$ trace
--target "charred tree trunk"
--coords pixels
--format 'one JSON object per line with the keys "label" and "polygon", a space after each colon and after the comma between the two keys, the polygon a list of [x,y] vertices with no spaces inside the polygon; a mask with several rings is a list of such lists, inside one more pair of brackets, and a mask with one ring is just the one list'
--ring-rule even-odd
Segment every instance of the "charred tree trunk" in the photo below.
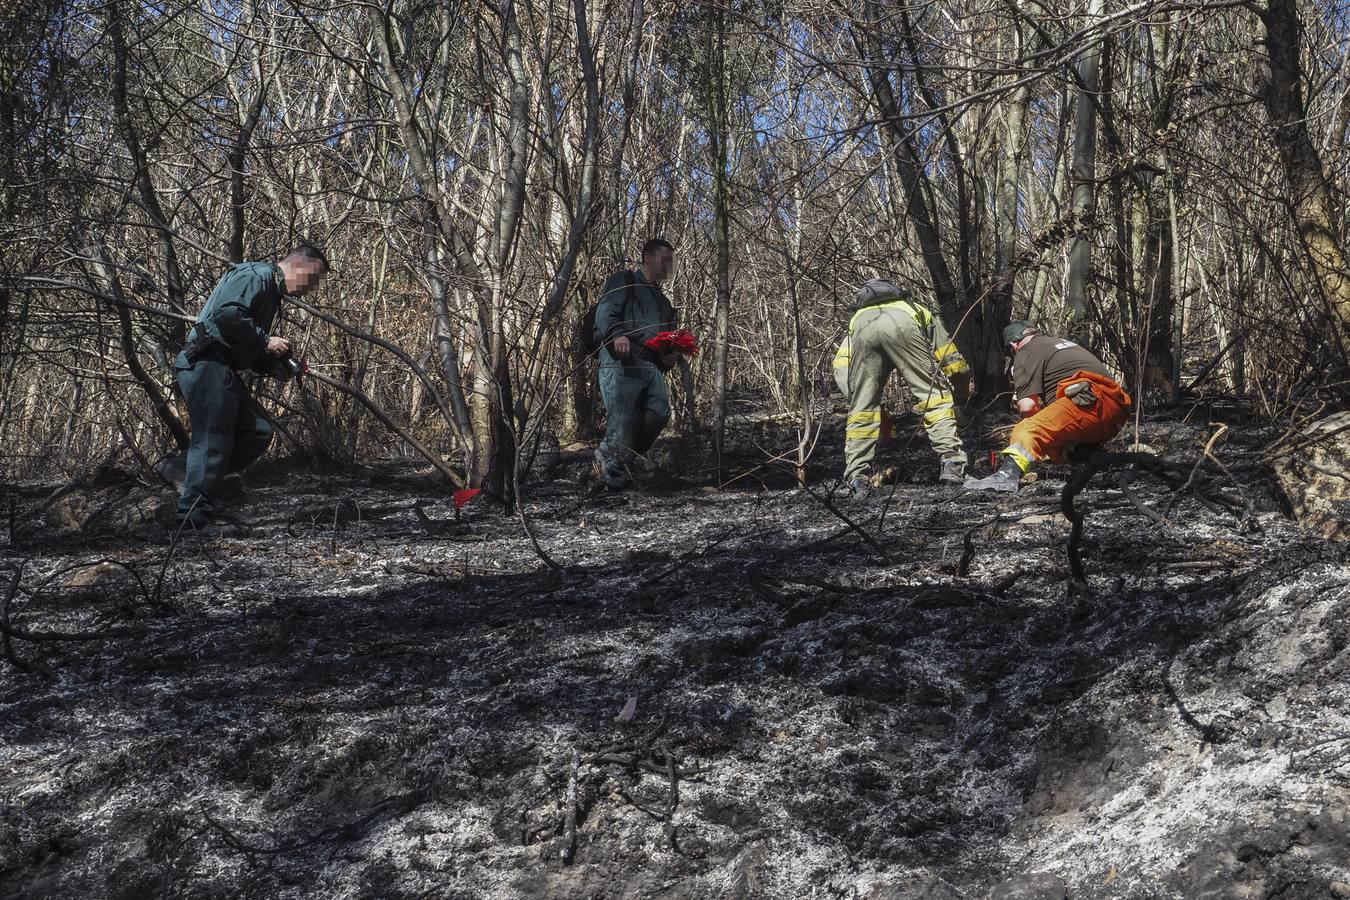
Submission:
{"label": "charred tree trunk", "polygon": [[[180,268],[172,227],[162,207],[152,180],[149,160],[132,118],[128,96],[128,49],[123,31],[122,8],[114,4],[107,9],[107,19],[114,55],[112,87],[117,124],[134,168],[133,179],[141,199],[141,205],[159,234],[165,258],[166,291],[170,308],[173,312],[185,315],[185,287]],[[172,330],[172,341],[181,345],[187,336],[183,322],[175,320]]]}
{"label": "charred tree trunk", "polygon": [[266,80],[263,76],[260,62],[255,55],[254,71],[258,81],[258,90],[246,113],[242,116],[237,135],[229,154],[230,172],[230,201],[231,211],[230,256],[232,262],[239,263],[244,262],[245,244],[245,167],[252,137],[261,117],[266,95]]}
{"label": "charred tree trunk", "polygon": [[170,396],[161,390],[159,385],[145,369],[138,358],[129,307],[126,303],[120,280],[103,247],[91,247],[88,252],[95,260],[109,292],[114,299],[112,305],[119,322],[120,344],[127,367],[150,401],[156,417],[164,424],[180,450],[185,451],[190,443],[188,431],[174,414],[170,406]]}
{"label": "charred tree trunk", "polygon": [[1300,58],[1300,26],[1298,6],[1295,0],[1270,0],[1267,9],[1260,14],[1265,27],[1270,71],[1261,93],[1274,131],[1273,137],[1291,192],[1289,207],[1299,237],[1333,316],[1339,323],[1342,333],[1342,355],[1346,340],[1350,338],[1350,273],[1347,269],[1345,253],[1332,224],[1337,208],[1321,159],[1307,129],[1307,114],[1302,85],[1303,74]]}
{"label": "charred tree trunk", "polygon": [[[1072,322],[1083,323],[1088,315],[1087,287],[1091,269],[1091,229],[1094,217],[1096,169],[1096,94],[1099,86],[1100,44],[1095,41],[1081,54],[1077,68],[1078,94],[1076,101],[1073,164],[1071,179],[1074,232],[1070,247],[1069,270],[1066,291],[1066,306]],[[1090,0],[1088,13],[1089,25],[1101,19],[1104,0]]]}
{"label": "charred tree trunk", "polygon": [[714,379],[711,412],[712,448],[720,482],[724,451],[727,387],[727,359],[729,328],[730,282],[729,215],[727,157],[727,113],[725,71],[725,15],[718,6],[708,37],[708,54],[710,66],[707,103],[714,200],[714,231],[716,298],[714,329]]}

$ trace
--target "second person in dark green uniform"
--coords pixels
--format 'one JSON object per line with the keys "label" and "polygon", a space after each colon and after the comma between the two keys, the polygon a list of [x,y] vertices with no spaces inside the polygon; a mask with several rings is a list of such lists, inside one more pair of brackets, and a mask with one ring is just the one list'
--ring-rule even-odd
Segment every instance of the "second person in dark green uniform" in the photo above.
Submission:
{"label": "second person in dark green uniform", "polygon": [[651,448],[670,417],[670,401],[664,375],[679,362],[676,354],[658,354],[643,345],[649,339],[678,327],[675,309],[659,287],[673,271],[673,246],[661,238],[652,238],[642,247],[640,267],[632,271],[618,271],[607,280],[595,312],[596,336],[602,346],[599,355],[599,385],[607,416],[606,434],[595,454],[595,475],[611,490],[623,489],[630,480],[636,455],[645,455]]}
{"label": "second person in dark green uniform", "polygon": [[187,345],[175,360],[176,379],[188,409],[192,432],[177,517],[186,527],[224,532],[236,529],[232,523],[218,521],[221,489],[226,474],[241,471],[265,452],[274,430],[244,385],[242,373],[272,374],[291,350],[288,340],[270,333],[284,295],[300,297],[312,290],[328,270],[327,260],[318,249],[304,244],[274,262],[247,262],[233,266],[216,285],[189,333]]}

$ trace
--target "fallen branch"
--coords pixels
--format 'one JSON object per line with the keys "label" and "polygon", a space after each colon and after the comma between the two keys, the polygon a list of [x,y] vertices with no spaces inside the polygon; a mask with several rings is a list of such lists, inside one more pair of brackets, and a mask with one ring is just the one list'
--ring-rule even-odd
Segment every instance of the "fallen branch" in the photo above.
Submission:
{"label": "fallen branch", "polygon": [[665,813],[665,831],[672,850],[678,852],[676,829],[673,819],[679,798],[678,783],[678,774],[674,759],[668,748],[664,748],[666,770],[669,786],[669,791],[667,805]]}
{"label": "fallen branch", "polygon": [[1074,504],[1074,499],[1087,485],[1093,476],[1114,466],[1128,465],[1155,475],[1171,484],[1173,480],[1167,475],[1168,464],[1152,454],[1137,452],[1109,452],[1098,450],[1091,453],[1085,461],[1075,466],[1061,493],[1060,503],[1062,513],[1071,524],[1071,529],[1067,549],[1071,578],[1069,588],[1071,594],[1087,593],[1087,583],[1080,552],[1084,515]]}
{"label": "fallen branch", "polygon": [[968,577],[970,564],[973,560],[976,550],[974,539],[976,532],[983,530],[987,536],[992,536],[1000,521],[1001,513],[996,513],[992,520],[982,523],[978,523],[968,528],[963,535],[963,553],[957,568],[958,577]]}
{"label": "fallen branch", "polygon": [[418,789],[407,793],[393,796],[375,803],[356,819],[325,828],[308,837],[267,847],[258,846],[245,842],[230,829],[215,819],[208,813],[203,813],[206,822],[222,836],[228,846],[247,855],[282,855],[300,850],[325,840],[336,839],[351,841],[360,836],[364,828],[381,815],[392,809],[397,809],[400,815],[409,811],[425,800],[425,794]]}
{"label": "fallen branch", "polygon": [[838,509],[839,508],[825,496],[817,494],[808,487],[804,486],[800,488],[809,496],[820,504],[846,525],[848,529],[863,539],[877,554],[883,562],[887,563],[891,561],[888,553],[877,541],[860,526]]}
{"label": "fallen branch", "polygon": [[450,467],[446,462],[415,438],[409,431],[398,424],[361,390],[311,369],[302,377],[309,377],[335,388],[351,396],[367,408],[384,426],[395,433],[406,442],[443,475],[457,488],[466,487],[463,478]]}
{"label": "fallen branch", "polygon": [[17,592],[23,570],[27,562],[26,559],[16,567],[0,605],[0,643],[2,643],[5,658],[18,670],[27,671],[31,668],[28,664],[20,660],[13,650],[9,620],[10,603]]}
{"label": "fallen branch", "polygon": [[576,839],[577,787],[580,764],[579,752],[574,749],[572,756],[569,779],[565,803],[564,831],[561,857],[564,864],[570,864],[574,856]]}

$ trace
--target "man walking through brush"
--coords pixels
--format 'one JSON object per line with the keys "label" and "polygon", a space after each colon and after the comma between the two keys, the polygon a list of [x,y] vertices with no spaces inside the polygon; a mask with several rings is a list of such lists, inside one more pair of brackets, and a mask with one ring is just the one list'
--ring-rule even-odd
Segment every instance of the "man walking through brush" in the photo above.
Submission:
{"label": "man walking through brush", "polygon": [[290,342],[269,333],[284,296],[303,296],[315,287],[330,268],[325,257],[317,248],[303,244],[275,261],[241,263],[230,268],[213,290],[188,335],[188,342],[175,360],[176,379],[186,403],[191,425],[191,438],[178,508],[178,519],[186,527],[211,535],[231,534],[239,529],[233,523],[219,520],[222,485],[227,474],[241,471],[263,454],[271,440],[273,428],[243,384],[243,371],[273,375],[281,361],[291,354]]}
{"label": "man walking through brush", "polygon": [[637,456],[648,453],[670,417],[670,399],[664,375],[678,363],[677,352],[658,353],[645,345],[660,334],[676,329],[676,312],[660,288],[673,271],[673,246],[662,238],[652,238],[642,247],[640,267],[632,271],[619,270],[607,280],[595,313],[595,336],[602,345],[599,355],[599,387],[608,418],[605,436],[595,453],[595,475],[609,490],[621,490],[628,484]]}
{"label": "man walking through brush", "polygon": [[[1003,336],[1014,352],[1013,368],[1014,400],[1024,419],[1013,428],[1010,445],[1002,451],[1000,465],[993,475],[982,479],[967,479],[965,489],[1017,492],[1021,477],[1036,460],[1047,459],[1062,463],[1065,450],[1075,444],[1101,444],[1115,437],[1128,419],[1132,401],[1097,357],[1072,341],[1042,335],[1032,323],[1024,320],[1010,323]],[[1047,404],[1042,403],[1045,397],[1054,398]]]}

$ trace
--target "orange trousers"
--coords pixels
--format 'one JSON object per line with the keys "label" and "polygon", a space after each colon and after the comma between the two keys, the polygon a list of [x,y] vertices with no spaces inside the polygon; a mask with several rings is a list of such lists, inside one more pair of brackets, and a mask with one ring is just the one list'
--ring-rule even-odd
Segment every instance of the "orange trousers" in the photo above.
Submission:
{"label": "orange trousers", "polygon": [[[1131,398],[1114,380],[1094,373],[1079,370],[1073,377],[1060,382],[1055,401],[1014,426],[1010,451],[1023,450],[1034,460],[1047,459],[1057,463],[1061,462],[1064,449],[1071,444],[1093,444],[1104,443],[1117,435],[1127,420],[1130,412]],[[1088,380],[1097,399],[1091,406],[1081,407],[1063,394],[1067,385]]]}

